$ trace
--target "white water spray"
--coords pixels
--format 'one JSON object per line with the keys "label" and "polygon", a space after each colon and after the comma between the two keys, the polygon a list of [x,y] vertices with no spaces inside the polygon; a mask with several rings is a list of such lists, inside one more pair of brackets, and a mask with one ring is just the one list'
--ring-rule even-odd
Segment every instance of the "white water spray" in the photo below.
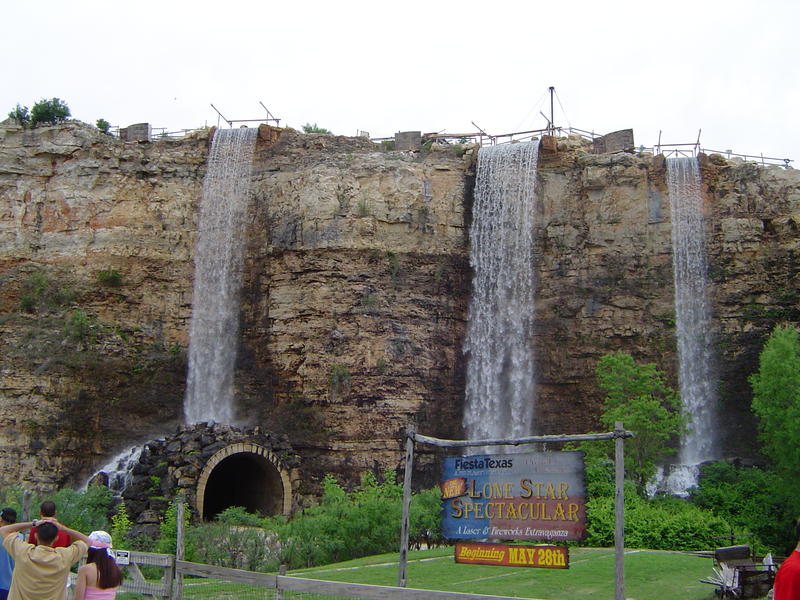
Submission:
{"label": "white water spray", "polygon": [[535,294],[534,261],[534,208],[539,142],[529,142],[480,148],[471,231],[470,263],[473,269],[473,281],[464,351],[468,357],[464,426],[469,439],[502,439],[532,435],[535,385],[532,339]]}
{"label": "white water spray", "polygon": [[132,469],[137,463],[143,450],[143,446],[133,446],[124,450],[112,458],[108,462],[89,477],[83,485],[81,489],[86,490],[90,482],[93,478],[101,473],[105,473],[108,478],[108,488],[117,495],[121,495],[125,488],[130,482],[132,478]]}
{"label": "white water spray", "polygon": [[718,457],[716,412],[718,399],[718,379],[712,329],[712,313],[708,290],[706,239],[702,206],[701,180],[697,160],[693,158],[668,158],[667,163],[667,183],[671,208],[677,344],[679,363],[679,385],[684,414],[689,418],[688,430],[681,440],[678,463],[667,476],[667,491],[679,495],[685,495],[689,488],[697,484],[698,464]]}
{"label": "white water spray", "polygon": [[186,424],[210,421],[230,424],[233,419],[234,373],[239,331],[239,306],[245,234],[245,220],[249,205],[249,193],[253,151],[258,130],[253,127],[217,131],[213,140],[203,187],[195,255],[195,273],[188,359],[188,374],[184,410]]}

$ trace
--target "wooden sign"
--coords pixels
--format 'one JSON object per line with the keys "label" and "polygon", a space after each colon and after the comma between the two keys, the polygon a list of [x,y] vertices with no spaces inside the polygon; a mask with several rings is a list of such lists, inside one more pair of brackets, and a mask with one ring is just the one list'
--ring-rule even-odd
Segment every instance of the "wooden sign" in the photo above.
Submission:
{"label": "wooden sign", "polygon": [[443,537],[453,539],[535,540],[553,543],[583,539],[586,529],[586,516],[583,453],[571,451],[497,455],[477,455],[462,457],[448,457],[444,459],[441,485],[443,510],[442,525]]}
{"label": "wooden sign", "polygon": [[459,563],[557,569],[569,569],[569,553],[567,547],[550,545],[534,545],[530,546],[482,543],[457,543],[455,547],[455,561]]}

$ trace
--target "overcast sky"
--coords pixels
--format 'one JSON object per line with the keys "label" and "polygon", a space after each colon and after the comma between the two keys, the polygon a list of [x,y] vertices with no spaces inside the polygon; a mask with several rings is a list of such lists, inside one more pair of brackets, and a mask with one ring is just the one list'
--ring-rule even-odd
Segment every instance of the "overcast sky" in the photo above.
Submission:
{"label": "overcast sky", "polygon": [[143,121],[172,130],[218,124],[211,102],[229,119],[261,118],[261,100],[283,124],[297,128],[310,122],[348,136],[365,129],[375,138],[407,130],[454,133],[475,131],[472,121],[491,134],[545,127],[540,111],[549,113],[548,86],[556,88],[556,124],[603,133],[633,127],[636,145],[654,146],[662,130],[662,143],[694,142],[701,128],[701,144],[707,148],[795,159],[800,166],[800,3],[796,0],[551,1],[458,0],[352,1],[138,1],[40,0],[35,3],[7,2],[2,8],[0,118],[20,103],[29,107],[42,98],[60,97],[70,106],[73,117],[91,123],[102,117],[119,127]]}

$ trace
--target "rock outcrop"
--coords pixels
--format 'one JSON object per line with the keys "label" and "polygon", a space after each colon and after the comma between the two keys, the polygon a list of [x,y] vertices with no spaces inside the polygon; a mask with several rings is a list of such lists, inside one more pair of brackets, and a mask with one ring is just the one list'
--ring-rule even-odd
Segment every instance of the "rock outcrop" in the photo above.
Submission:
{"label": "rock outcrop", "polygon": [[[367,140],[262,128],[254,162],[252,218],[248,226],[236,387],[238,424],[285,435],[299,457],[300,498],[316,493],[326,471],[353,482],[361,472],[401,465],[402,430],[412,419],[423,433],[443,437],[460,437],[465,363],[462,348],[470,286],[468,243],[475,147],[438,146],[423,152],[384,151]],[[7,122],[0,125],[0,485],[19,484],[45,489],[79,482],[122,447],[165,435],[181,421],[196,221],[210,134],[202,131],[180,141],[124,143],[77,123],[26,131]],[[579,138],[564,139],[540,158],[536,272],[537,424],[540,433],[572,433],[597,428],[601,398],[592,372],[598,359],[608,351],[623,350],[676,376],[670,224],[663,158],[631,153],[597,155]],[[797,226],[800,219],[800,178],[796,171],[727,161],[716,155],[702,159],[714,306],[718,327],[727,453],[751,454],[756,450],[746,377],[755,370],[762,343],[776,322],[798,322]],[[430,457],[422,456],[420,482],[430,483],[436,474]]]}

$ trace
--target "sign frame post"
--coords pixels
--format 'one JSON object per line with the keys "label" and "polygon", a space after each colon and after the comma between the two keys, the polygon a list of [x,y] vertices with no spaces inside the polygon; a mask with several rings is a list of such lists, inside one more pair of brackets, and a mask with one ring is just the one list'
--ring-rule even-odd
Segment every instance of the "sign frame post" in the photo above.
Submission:
{"label": "sign frame post", "polygon": [[413,426],[408,426],[405,432],[406,442],[406,456],[403,495],[403,512],[401,526],[400,552],[398,570],[398,587],[407,587],[407,563],[409,539],[409,523],[414,447],[414,443],[425,443],[440,447],[518,446],[523,444],[575,442],[605,440],[615,440],[615,600],[624,600],[624,439],[635,436],[632,432],[625,430],[622,422],[616,422],[614,431],[604,433],[548,435],[506,439],[484,440],[448,440],[418,434]]}

